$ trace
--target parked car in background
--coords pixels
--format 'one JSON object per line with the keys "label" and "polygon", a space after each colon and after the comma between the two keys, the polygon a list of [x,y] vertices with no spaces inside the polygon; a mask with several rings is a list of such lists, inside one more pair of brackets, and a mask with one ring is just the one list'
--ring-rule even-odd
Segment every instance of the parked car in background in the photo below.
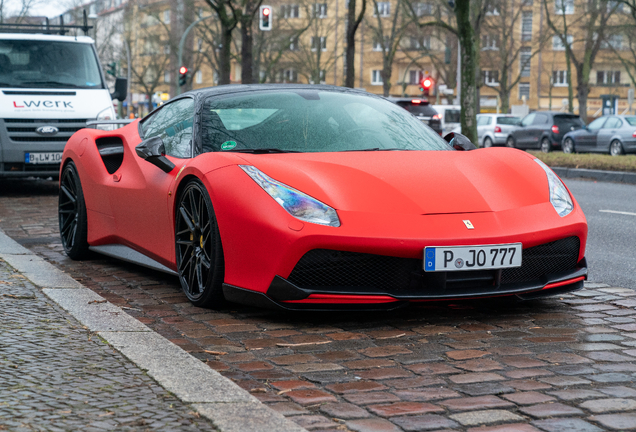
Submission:
{"label": "parked car in background", "polygon": [[477,130],[479,143],[481,147],[491,147],[495,145],[505,145],[508,137],[512,132],[520,127],[521,118],[513,115],[503,114],[477,114]]}
{"label": "parked car in background", "polygon": [[433,105],[433,107],[439,115],[441,121],[442,131],[442,137],[449,133],[453,131],[455,128],[460,127],[460,121],[461,107],[458,105]]}
{"label": "parked car in background", "polygon": [[430,127],[442,137],[443,134],[441,119],[438,113],[426,99],[416,98],[403,98],[389,97],[388,100],[400,106],[408,111]]}
{"label": "parked car in background", "polygon": [[609,115],[598,118],[583,128],[567,133],[563,138],[563,153],[588,152],[608,153],[614,156],[636,152],[636,116]]}
{"label": "parked car in background", "polygon": [[511,132],[507,139],[506,144],[509,147],[514,147],[522,149],[539,149],[544,152],[561,149],[561,145],[564,135],[571,131],[583,128],[584,124],[578,115],[568,113],[548,111],[537,111],[529,114],[522,119],[520,127]]}

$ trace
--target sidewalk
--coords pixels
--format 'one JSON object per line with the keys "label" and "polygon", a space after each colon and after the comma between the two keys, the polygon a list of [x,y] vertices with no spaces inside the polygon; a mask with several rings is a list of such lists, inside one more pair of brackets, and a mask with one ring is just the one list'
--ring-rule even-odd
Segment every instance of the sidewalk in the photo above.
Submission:
{"label": "sidewalk", "polygon": [[289,431],[300,432],[305,430],[268,408],[233,383],[134,319],[13,241],[0,231],[0,430],[21,431],[44,430],[59,431],[80,430],[89,432],[109,430],[128,431]]}

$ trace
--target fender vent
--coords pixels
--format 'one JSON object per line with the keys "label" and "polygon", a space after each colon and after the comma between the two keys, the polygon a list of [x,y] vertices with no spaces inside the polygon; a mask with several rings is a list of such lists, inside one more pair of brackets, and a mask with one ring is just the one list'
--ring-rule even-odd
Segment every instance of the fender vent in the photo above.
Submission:
{"label": "fender vent", "polygon": [[116,137],[106,137],[104,138],[100,138],[96,140],[96,145],[100,154],[106,169],[110,175],[114,173],[120,168],[123,161],[124,150],[122,138]]}

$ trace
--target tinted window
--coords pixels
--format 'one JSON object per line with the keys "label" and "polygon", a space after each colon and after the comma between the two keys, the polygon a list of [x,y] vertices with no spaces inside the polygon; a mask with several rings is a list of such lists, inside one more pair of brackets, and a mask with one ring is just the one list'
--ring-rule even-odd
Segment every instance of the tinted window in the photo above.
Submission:
{"label": "tinted window", "polygon": [[438,112],[428,104],[421,104],[413,103],[410,101],[400,101],[395,104],[402,107],[412,114],[418,116],[434,116]]}
{"label": "tinted window", "polygon": [[636,126],[636,117],[625,117],[625,120],[632,126]]}
{"label": "tinted window", "polygon": [[537,125],[541,125],[547,123],[548,121],[548,116],[545,114],[538,113],[535,118],[533,124]]}
{"label": "tinted window", "polygon": [[166,105],[142,122],[142,131],[145,139],[156,136],[160,136],[163,140],[165,148],[166,154],[176,157],[183,158],[191,157],[192,135],[194,112],[194,101],[190,98],[184,98]]}
{"label": "tinted window", "polygon": [[460,115],[461,111],[456,109],[446,109],[445,111],[444,118],[445,122],[450,123],[459,123],[460,121]]}
{"label": "tinted window", "polygon": [[615,117],[610,117],[607,121],[603,126],[603,129],[612,129],[620,127],[622,123],[622,122],[619,118]]}
{"label": "tinted window", "polygon": [[534,119],[536,115],[535,113],[530,113],[532,114],[528,114],[522,121],[522,126],[527,126],[533,123]]}
{"label": "tinted window", "polygon": [[560,126],[567,127],[575,126],[576,127],[583,127],[584,125],[583,121],[581,120],[579,116],[570,114],[558,114],[554,116],[554,123]]}
{"label": "tinted window", "polygon": [[263,91],[209,98],[206,102],[202,113],[203,151],[246,151],[262,149],[279,149],[285,151],[316,152],[327,152],[372,149],[433,150],[450,150],[449,145],[434,131],[396,105],[382,99],[368,96],[326,91],[303,90],[299,91]]}
{"label": "tinted window", "polygon": [[497,120],[497,124],[506,125],[519,125],[521,121],[522,120],[518,117],[498,117]]}
{"label": "tinted window", "polygon": [[603,125],[606,120],[606,119],[604,116],[593,121],[588,125],[588,129],[594,131],[600,129]]}

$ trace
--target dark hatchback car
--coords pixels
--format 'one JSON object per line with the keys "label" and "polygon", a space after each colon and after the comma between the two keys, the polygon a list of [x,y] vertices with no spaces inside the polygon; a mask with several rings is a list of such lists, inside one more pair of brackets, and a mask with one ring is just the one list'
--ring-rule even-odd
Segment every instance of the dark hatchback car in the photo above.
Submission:
{"label": "dark hatchback car", "polygon": [[522,149],[539,149],[544,152],[561,149],[561,145],[564,135],[571,131],[583,128],[584,124],[578,115],[568,113],[548,111],[541,112],[533,112],[524,117],[521,122],[521,127],[511,132],[506,141],[507,147],[514,147]]}
{"label": "dark hatchback car", "polygon": [[441,118],[437,112],[433,107],[426,99],[412,98],[386,98],[390,101],[404,108],[430,127],[441,136],[442,134],[442,127]]}
{"label": "dark hatchback car", "polygon": [[611,115],[601,117],[593,121],[585,127],[579,130],[573,131],[566,134],[563,141],[563,149],[564,153],[584,152],[595,152],[608,153],[613,156],[617,156],[623,154],[636,152],[636,116]]}

